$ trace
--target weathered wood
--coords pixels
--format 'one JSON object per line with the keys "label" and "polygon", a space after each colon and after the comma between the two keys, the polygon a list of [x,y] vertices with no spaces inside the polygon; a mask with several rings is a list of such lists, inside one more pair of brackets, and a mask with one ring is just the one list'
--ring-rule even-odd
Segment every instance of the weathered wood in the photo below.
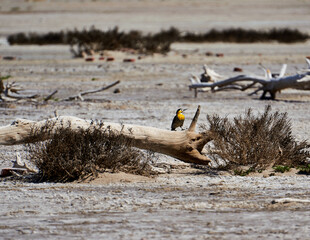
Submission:
{"label": "weathered wood", "polygon": [[2,101],[6,101],[7,100],[12,101],[12,99],[17,100],[27,99],[31,99],[39,97],[39,95],[38,94],[30,95],[22,95],[18,93],[22,90],[24,90],[18,86],[15,82],[10,83],[8,82],[4,87],[3,79],[7,79],[10,77],[8,76],[1,79],[0,77],[0,98]]}
{"label": "weathered wood", "polygon": [[[265,77],[260,77],[248,75],[240,75],[222,80],[213,82],[193,82],[193,78],[190,79],[192,83],[189,87],[191,89],[195,89],[195,97],[197,97],[197,89],[204,88],[208,88],[214,91],[221,91],[231,89],[237,89],[243,91],[249,88],[254,86],[256,83],[261,85],[253,92],[249,95],[255,94],[260,91],[264,91],[261,96],[261,100],[266,98],[266,93],[270,93],[270,98],[275,100],[276,93],[284,89],[290,88],[294,89],[305,90],[310,90],[310,60],[306,59],[309,66],[309,69],[305,71],[305,73],[288,76],[284,76],[286,65],[283,66],[279,75],[274,77],[272,75],[268,69],[266,72]],[[245,86],[237,85],[242,82],[253,82]]]}
{"label": "weathered wood", "polygon": [[[107,122],[103,123],[102,131],[109,129],[117,134],[121,134],[133,140],[133,145],[138,148],[149,150],[171,156],[185,162],[190,163],[202,164],[207,165],[210,161],[210,159],[202,153],[204,145],[211,140],[210,134],[208,132],[200,133],[196,133],[195,130],[200,111],[200,106],[199,106],[191,124],[189,129],[184,131],[173,131],[151,127],[145,126]],[[40,121],[31,121],[23,119],[16,120],[10,125],[0,127],[0,145],[12,145],[25,143],[31,135],[33,129],[39,129],[42,127],[47,125],[52,126],[53,129],[44,135],[40,134],[38,140],[41,141],[51,138],[56,129],[60,127],[69,127],[74,130],[81,128],[87,129],[93,124],[93,121],[85,120],[71,116],[62,116]]]}
{"label": "weathered wood", "polygon": [[63,101],[69,101],[79,99],[83,101],[84,100],[82,96],[89,94],[100,92],[108,89],[120,83],[120,81],[119,80],[107,86],[104,86],[98,89],[85,91],[81,92],[76,95],[63,99]]}
{"label": "weathered wood", "polygon": [[[0,100],[5,101],[9,101],[12,99],[17,100],[38,98],[39,96],[38,94],[30,95],[22,95],[18,93],[23,89],[17,87],[17,86],[15,82],[9,83],[7,83],[5,87],[1,78],[0,79]],[[84,100],[82,96],[89,94],[100,92],[108,89],[120,83],[119,79],[113,83],[108,85],[109,86],[104,86],[98,89],[90,90],[81,92],[76,95],[68,97],[69,98],[62,99],[62,101],[69,101],[77,99]],[[58,91],[59,90],[56,90],[42,100],[46,102],[50,100]]]}

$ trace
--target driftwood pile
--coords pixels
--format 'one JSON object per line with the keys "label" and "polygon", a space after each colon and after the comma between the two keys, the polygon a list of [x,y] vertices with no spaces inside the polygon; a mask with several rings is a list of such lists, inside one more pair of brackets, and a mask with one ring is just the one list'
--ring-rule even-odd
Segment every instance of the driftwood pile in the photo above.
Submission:
{"label": "driftwood pile", "polygon": [[[287,66],[286,64],[283,65],[281,70],[279,74],[272,74],[268,69],[264,69],[265,73],[265,76],[244,75],[240,75],[233,77],[225,77],[220,75],[216,73],[211,69],[204,65],[204,73],[199,77],[193,75],[190,79],[191,83],[192,84],[188,87],[195,90],[195,96],[197,98],[198,90],[205,91],[211,90],[213,92],[228,90],[237,90],[244,91],[250,88],[256,88],[250,95],[257,94],[259,91],[263,91],[260,99],[270,99],[274,100],[276,97],[276,93],[289,88],[303,90],[310,90],[310,60],[306,58],[308,69],[304,70],[300,73],[293,75],[286,76],[285,74]],[[266,95],[268,92],[270,95],[268,98]]]}

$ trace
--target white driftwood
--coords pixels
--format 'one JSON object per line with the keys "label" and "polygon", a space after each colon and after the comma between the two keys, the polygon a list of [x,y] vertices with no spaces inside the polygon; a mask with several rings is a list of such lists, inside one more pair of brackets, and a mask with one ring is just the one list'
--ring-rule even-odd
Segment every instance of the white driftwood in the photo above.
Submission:
{"label": "white driftwood", "polygon": [[[196,133],[195,130],[200,111],[200,106],[198,106],[196,113],[189,128],[184,131],[173,131],[144,126],[137,125],[113,123],[109,122],[104,122],[102,129],[104,130],[109,129],[116,133],[121,134],[133,140],[133,145],[138,148],[149,150],[171,156],[185,162],[207,165],[210,161],[210,159],[202,153],[204,145],[211,140],[211,138],[208,132],[200,133]],[[39,129],[47,124],[52,125],[54,130],[60,127],[69,127],[74,130],[81,128],[87,129],[94,123],[89,120],[85,120],[71,116],[62,116],[40,121],[31,121],[23,119],[16,120],[10,125],[0,127],[0,145],[12,145],[25,143],[30,135],[33,129]],[[53,131],[52,131],[47,135],[39,135],[39,141],[43,141],[52,137]]]}
{"label": "white driftwood", "polygon": [[[257,84],[262,85],[259,87],[252,93],[249,95],[255,94],[260,91],[263,91],[263,94],[261,95],[261,99],[266,99],[266,93],[270,93],[270,98],[275,100],[276,93],[284,89],[290,88],[294,89],[305,90],[310,90],[310,60],[306,59],[309,66],[309,69],[305,71],[305,73],[288,76],[284,76],[286,68],[286,64],[283,66],[279,75],[274,77],[271,74],[269,70],[267,70],[264,77],[260,77],[248,75],[239,75],[235,77],[225,79],[220,81],[212,82],[206,82],[194,83],[192,79],[191,80],[192,84],[190,85],[190,89],[195,89],[195,97],[197,97],[197,93],[198,89],[203,88],[209,88],[213,91],[218,91],[230,89],[237,89],[243,91]],[[244,86],[239,84],[242,82],[252,82],[248,85]]]}
{"label": "white driftwood", "polygon": [[305,199],[289,198],[279,198],[281,199],[276,199],[272,200],[272,204],[279,203],[310,203],[310,199]]}
{"label": "white driftwood", "polygon": [[7,101],[16,100],[27,99],[31,99],[39,97],[39,95],[38,94],[30,95],[22,95],[18,93],[22,90],[24,90],[14,82],[10,83],[9,81],[5,86],[2,79],[0,77],[0,100],[4,101],[9,100]]}

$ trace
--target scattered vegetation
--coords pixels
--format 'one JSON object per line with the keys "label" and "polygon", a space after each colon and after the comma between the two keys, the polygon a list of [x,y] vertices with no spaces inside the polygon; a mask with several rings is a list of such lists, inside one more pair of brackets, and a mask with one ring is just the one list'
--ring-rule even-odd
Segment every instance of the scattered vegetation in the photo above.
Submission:
{"label": "scattered vegetation", "polygon": [[248,30],[240,28],[233,28],[231,29],[226,29],[221,31],[213,29],[206,33],[202,34],[188,33],[184,35],[182,41],[193,42],[225,42],[246,43],[265,42],[276,41],[282,43],[288,43],[301,42],[305,41],[309,39],[309,35],[301,32],[296,29],[289,29],[287,28],[266,30]]}
{"label": "scattered vegetation", "polygon": [[11,75],[7,75],[5,76],[0,76],[0,80],[7,80],[7,79],[11,78]]}
{"label": "scattered vegetation", "polygon": [[[271,112],[271,106],[266,106],[264,113],[255,115],[251,109],[246,110],[245,116],[238,116],[230,120],[226,117],[222,118],[217,115],[207,116],[208,122],[210,126],[210,131],[214,139],[211,144],[207,145],[209,151],[211,156],[219,167],[229,170],[234,170],[238,175],[243,174],[248,174],[249,171],[260,171],[268,167],[285,166],[296,167],[305,165],[310,155],[310,145],[305,141],[297,142],[292,135],[291,124],[287,117],[287,113]],[[246,166],[250,170],[239,170]],[[206,125],[201,127],[206,130]],[[279,167],[275,168],[280,170]]]}
{"label": "scattered vegetation", "polygon": [[77,30],[70,31],[50,32],[45,34],[29,33],[19,33],[8,36],[8,41],[11,45],[16,44],[36,44],[40,45],[55,44],[66,44],[70,45],[71,52],[76,56],[82,56],[82,52],[89,54],[93,51],[113,50],[128,49],[132,49],[142,53],[165,53],[169,51],[171,43],[177,36],[179,34],[177,30],[173,29],[161,31],[160,33],[144,35],[140,32],[134,30],[127,33],[121,31],[116,27],[110,30],[104,31],[92,27],[89,30],[85,29],[81,31]]}
{"label": "scattered vegetation", "polygon": [[183,33],[175,27],[153,34],[143,34],[139,31],[134,30],[127,32],[119,31],[118,27],[105,31],[91,27],[89,30],[85,29],[80,31],[76,29],[72,30],[56,32],[51,32],[44,34],[32,33],[21,33],[13,34],[8,37],[8,41],[11,45],[16,44],[36,44],[40,45],[49,44],[67,44],[71,46],[71,50],[76,56],[80,56],[82,52],[90,53],[90,51],[117,50],[125,48],[133,49],[141,53],[167,53],[170,49],[170,45],[174,42],[231,42],[242,43],[265,42],[275,41],[283,43],[288,43],[303,42],[309,39],[309,35],[296,29],[272,29],[267,31],[259,30],[247,30],[239,28],[220,30],[213,29],[205,33],[190,33],[192,32]]}
{"label": "scattered vegetation", "polygon": [[254,170],[252,167],[249,168],[245,170],[241,169],[234,169],[234,175],[245,176],[246,176],[252,172],[255,172],[255,168]]}
{"label": "scattered vegetation", "polygon": [[108,170],[113,172],[120,171],[142,175],[149,175],[153,174],[150,165],[152,154],[148,152],[145,153],[132,147],[132,141],[122,135],[116,134],[110,130],[102,130],[103,123],[95,124],[86,129],[71,130],[70,126],[57,128],[51,139],[41,142],[35,142],[36,140],[41,138],[45,134],[50,134],[53,128],[52,124],[48,124],[39,129],[33,130],[32,136],[27,141],[36,143],[30,143],[25,146],[28,153],[28,159],[38,168],[39,172],[37,176],[39,180],[37,181],[66,182],[83,179],[90,176],[95,177],[101,172]]}
{"label": "scattered vegetation", "polygon": [[279,172],[282,173],[290,171],[291,168],[289,166],[277,165],[278,166],[274,166],[273,168],[275,172]]}
{"label": "scattered vegetation", "polygon": [[300,166],[298,167],[299,171],[297,172],[300,174],[310,175],[310,164],[306,164],[308,165]]}

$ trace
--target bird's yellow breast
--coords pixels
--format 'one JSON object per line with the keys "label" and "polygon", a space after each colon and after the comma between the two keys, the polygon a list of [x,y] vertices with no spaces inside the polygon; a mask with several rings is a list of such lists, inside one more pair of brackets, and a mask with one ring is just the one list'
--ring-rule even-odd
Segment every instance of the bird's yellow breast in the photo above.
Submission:
{"label": "bird's yellow breast", "polygon": [[184,120],[185,118],[185,117],[182,113],[178,113],[177,116],[179,120]]}

